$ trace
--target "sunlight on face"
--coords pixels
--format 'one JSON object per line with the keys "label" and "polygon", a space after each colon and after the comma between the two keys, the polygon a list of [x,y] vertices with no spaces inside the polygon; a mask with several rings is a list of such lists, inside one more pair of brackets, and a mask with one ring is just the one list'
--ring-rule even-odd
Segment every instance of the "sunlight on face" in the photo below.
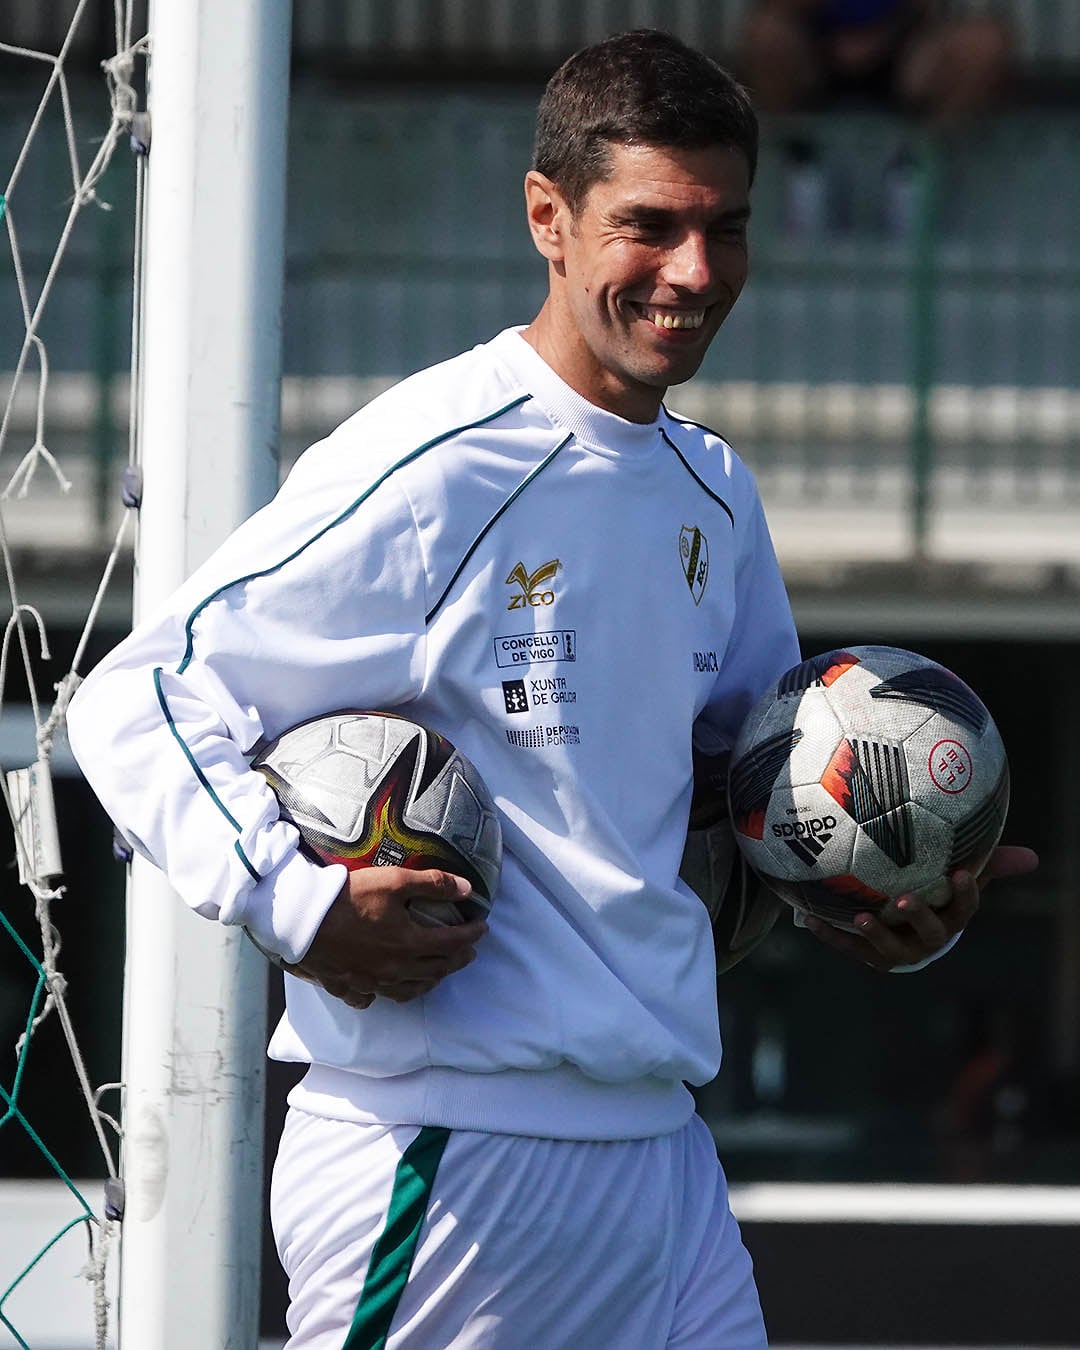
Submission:
{"label": "sunlight on face", "polygon": [[609,177],[593,186],[576,218],[561,206],[558,249],[548,253],[551,264],[551,294],[539,321],[542,353],[569,384],[591,401],[632,420],[646,421],[655,416],[666,387],[686,381],[696,372],[711,341],[741,292],[748,270],[749,170],[742,152],[729,147],[688,150],[640,145],[611,147]]}

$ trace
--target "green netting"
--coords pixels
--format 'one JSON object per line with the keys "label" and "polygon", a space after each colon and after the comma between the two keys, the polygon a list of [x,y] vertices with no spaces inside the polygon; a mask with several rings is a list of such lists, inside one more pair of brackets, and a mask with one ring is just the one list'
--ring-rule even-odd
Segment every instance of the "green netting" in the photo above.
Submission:
{"label": "green netting", "polygon": [[0,1322],[13,1336],[19,1347],[29,1346],[5,1312],[5,1304],[21,1283],[68,1231],[81,1224],[86,1224],[90,1258],[88,1269],[94,1265],[95,1245],[92,1228],[98,1221],[91,1207],[20,1108],[19,1093],[29,1060],[33,1031],[40,1018],[45,1015],[45,1006],[50,995],[50,978],[44,966],[25,943],[5,915],[0,910],[0,926],[25,959],[32,973],[34,988],[27,1014],[26,1025],[18,1047],[14,1076],[9,1087],[0,1083],[0,1095],[5,1109],[0,1119],[0,1131],[6,1126],[21,1128],[33,1143],[59,1180],[71,1194],[74,1217],[52,1237],[45,1247],[30,1254],[27,1261],[0,1290]]}

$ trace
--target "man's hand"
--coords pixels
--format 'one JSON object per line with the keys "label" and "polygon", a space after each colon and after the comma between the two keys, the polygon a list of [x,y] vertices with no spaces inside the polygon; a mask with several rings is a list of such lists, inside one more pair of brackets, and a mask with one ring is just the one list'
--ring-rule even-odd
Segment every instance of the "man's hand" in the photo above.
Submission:
{"label": "man's hand", "polygon": [[475,957],[475,945],[488,929],[481,921],[446,927],[424,926],[410,917],[408,906],[412,899],[447,901],[469,896],[471,888],[466,880],[438,870],[420,871],[397,867],[369,867],[350,871],[347,883],[331,905],[308,951],[298,963],[283,965],[287,972],[315,983],[353,1008],[366,1009],[378,994],[403,1003],[430,991],[446,976],[467,966]]}
{"label": "man's hand", "polygon": [[1005,846],[996,849],[978,878],[962,871],[952,874],[952,897],[944,907],[935,909],[912,895],[899,898],[896,906],[906,922],[891,926],[868,912],[855,916],[856,934],[841,930],[818,918],[806,917],[805,925],[820,941],[840,952],[882,970],[917,964],[931,957],[968,924],[979,906],[981,888],[994,879],[1020,875],[1033,871],[1038,865],[1037,855],[1029,848]]}

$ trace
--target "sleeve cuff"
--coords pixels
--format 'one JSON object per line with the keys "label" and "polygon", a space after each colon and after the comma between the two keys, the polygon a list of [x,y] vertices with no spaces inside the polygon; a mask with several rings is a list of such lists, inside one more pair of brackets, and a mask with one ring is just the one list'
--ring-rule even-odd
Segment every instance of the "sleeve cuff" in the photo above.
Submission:
{"label": "sleeve cuff", "polygon": [[913,964],[892,967],[889,973],[896,974],[912,973],[922,970],[951,951],[959,940],[961,933],[956,933],[939,949],[921,961]]}
{"label": "sleeve cuff", "polygon": [[[938,950],[917,963],[895,966],[890,969],[888,973],[897,974],[915,973],[925,968],[950,952],[959,940],[961,933],[956,933]],[[801,928],[807,927],[805,918],[801,911],[792,908],[794,926]]]}
{"label": "sleeve cuff", "polygon": [[260,946],[290,962],[299,961],[309,948],[328,909],[343,887],[349,874],[342,864],[318,865],[296,851],[292,851],[252,888],[241,921]]}

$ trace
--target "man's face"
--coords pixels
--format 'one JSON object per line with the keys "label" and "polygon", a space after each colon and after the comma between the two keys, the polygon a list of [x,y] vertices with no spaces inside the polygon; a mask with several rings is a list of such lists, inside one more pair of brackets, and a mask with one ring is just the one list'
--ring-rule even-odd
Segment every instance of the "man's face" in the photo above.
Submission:
{"label": "man's face", "polygon": [[609,177],[593,185],[576,217],[552,190],[551,246],[543,249],[552,265],[551,292],[544,316],[534,325],[541,353],[573,388],[591,401],[632,420],[651,421],[668,386],[688,380],[697,370],[712,339],[738,298],[748,272],[749,171],[744,154],[729,147],[688,150],[640,145],[612,145]]}

